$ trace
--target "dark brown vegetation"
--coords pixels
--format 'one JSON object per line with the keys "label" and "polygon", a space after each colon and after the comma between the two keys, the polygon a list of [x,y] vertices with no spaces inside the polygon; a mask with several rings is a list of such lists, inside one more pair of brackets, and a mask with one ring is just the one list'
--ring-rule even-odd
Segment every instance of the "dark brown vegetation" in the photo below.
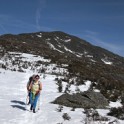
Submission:
{"label": "dark brown vegetation", "polygon": [[110,113],[109,111],[108,115],[116,117],[122,120],[124,120],[124,107],[120,107],[118,108],[111,108]]}

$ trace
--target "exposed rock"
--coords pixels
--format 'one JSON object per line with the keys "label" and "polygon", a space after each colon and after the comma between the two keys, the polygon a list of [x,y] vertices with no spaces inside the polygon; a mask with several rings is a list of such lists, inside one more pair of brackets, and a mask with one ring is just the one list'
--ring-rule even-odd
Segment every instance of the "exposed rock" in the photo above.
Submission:
{"label": "exposed rock", "polygon": [[79,108],[98,108],[96,109],[100,108],[98,109],[103,108],[107,108],[105,107],[109,105],[108,104],[107,100],[101,93],[97,92],[89,91],[85,91],[87,92],[73,94],[73,95],[68,94],[64,94],[59,97],[54,101],[51,103],[58,104],[70,107]]}

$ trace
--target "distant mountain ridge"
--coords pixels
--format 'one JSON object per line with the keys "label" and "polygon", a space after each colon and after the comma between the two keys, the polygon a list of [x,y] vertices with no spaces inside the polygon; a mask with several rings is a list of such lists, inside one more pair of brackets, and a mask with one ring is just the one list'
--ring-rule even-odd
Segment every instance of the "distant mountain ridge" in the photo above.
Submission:
{"label": "distant mountain ridge", "polygon": [[[28,52],[35,51],[32,49],[33,45],[35,50],[36,48],[40,50],[38,53],[43,54],[49,54],[53,53],[55,54],[59,54],[70,57],[78,59],[86,59],[93,62],[103,63],[108,64],[112,64],[112,63],[119,66],[119,65],[123,66],[124,64],[124,58],[100,47],[99,47],[92,45],[86,41],[75,36],[70,35],[63,32],[57,31],[53,32],[42,32],[30,33],[15,35],[8,34],[0,36],[0,41],[8,50],[11,49],[20,50],[20,48],[23,48],[24,52]],[[4,43],[2,41],[6,42],[9,44],[8,47],[3,44],[7,44],[5,43]]]}

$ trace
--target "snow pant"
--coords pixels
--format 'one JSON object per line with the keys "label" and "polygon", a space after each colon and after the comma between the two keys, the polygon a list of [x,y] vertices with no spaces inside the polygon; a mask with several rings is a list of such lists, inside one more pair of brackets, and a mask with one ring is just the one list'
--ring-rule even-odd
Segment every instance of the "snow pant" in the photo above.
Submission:
{"label": "snow pant", "polygon": [[34,110],[36,108],[37,102],[39,98],[40,94],[39,92],[34,98],[32,91],[30,94],[30,101],[31,105],[33,108]]}

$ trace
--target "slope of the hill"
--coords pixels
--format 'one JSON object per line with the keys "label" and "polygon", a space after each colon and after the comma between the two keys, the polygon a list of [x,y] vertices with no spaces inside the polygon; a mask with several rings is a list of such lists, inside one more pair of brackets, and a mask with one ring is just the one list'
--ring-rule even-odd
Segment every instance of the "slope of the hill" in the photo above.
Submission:
{"label": "slope of the hill", "polygon": [[99,47],[94,46],[87,42],[86,41],[74,36],[67,34],[63,32],[55,31],[57,32],[41,32],[22,34],[16,35],[8,34],[0,36],[0,47],[1,49],[0,54],[1,58],[6,52],[10,51],[16,52],[14,51],[20,52],[31,53],[42,56],[46,58],[52,59],[51,63],[56,63],[59,67],[63,64],[68,64],[69,66],[67,67],[69,71],[69,77],[73,77],[74,76],[78,77],[78,81],[77,85],[83,84],[84,80],[89,80],[93,82],[92,87],[97,87],[105,97],[111,100],[115,101],[118,99],[122,99],[121,97],[123,96],[124,92],[124,82],[123,84],[124,76],[124,58],[117,55],[109,51]]}
{"label": "slope of the hill", "polygon": [[[56,64],[52,64],[50,63],[51,59],[46,59],[43,57],[38,56],[29,54],[13,52],[9,52],[11,53],[6,54],[6,56],[2,57],[0,61],[1,65],[6,65],[6,68],[2,69],[0,69],[0,81],[1,79],[0,86],[0,109],[1,107],[0,112],[1,112],[0,117],[0,123],[3,124],[28,124],[26,123],[35,124],[42,124],[40,123],[49,124],[76,124],[76,123],[80,124],[84,123],[91,124],[105,124],[103,123],[110,124],[108,123],[118,124],[116,123],[122,124],[124,123],[122,120],[118,120],[118,119],[111,116],[107,116],[108,111],[109,113],[109,108],[108,109],[104,109],[88,110],[82,108],[78,108],[66,107],[61,105],[57,105],[50,103],[58,97],[65,93],[66,87],[69,84],[64,80],[65,81],[62,80],[62,83],[63,87],[61,92],[59,92],[58,87],[57,81],[56,79],[64,79],[65,74],[69,73],[66,67],[69,65],[63,65],[63,67],[60,67]],[[40,110],[38,110],[35,114],[28,109],[31,107],[25,104],[27,95],[26,86],[28,79],[32,74],[39,74],[41,78],[40,79],[42,83],[43,87],[43,89],[41,93],[39,105],[40,105]],[[90,81],[84,81],[86,82],[82,85],[78,86],[75,84],[71,84],[70,89],[69,87],[70,93],[68,94],[72,94],[81,91],[86,91],[89,89],[92,82]],[[120,102],[110,102],[109,107],[116,107],[122,106]],[[93,110],[96,115],[93,117],[94,116],[89,117],[88,111],[91,113]],[[98,89],[94,89],[95,93],[100,91]],[[42,74],[40,69],[45,69],[45,71],[42,70]],[[72,78],[75,80],[75,77]],[[77,92],[77,88],[79,89]]]}
{"label": "slope of the hill", "polygon": [[[47,70],[43,70],[48,66],[51,71],[49,64],[52,65],[56,65],[58,66],[53,68],[52,67],[52,72],[57,75],[61,75],[60,72],[61,68],[64,68],[63,75],[65,75],[65,78],[63,80],[67,82],[68,86],[73,85],[73,84],[80,87],[81,86],[88,80],[91,81],[90,89],[91,91],[96,89],[109,101],[116,102],[120,101],[123,106],[124,106],[124,70],[124,58],[117,55],[109,51],[99,47],[94,46],[86,41],[74,36],[67,34],[63,32],[57,32],[59,31],[55,32],[41,32],[22,34],[16,35],[8,34],[0,36],[0,67],[5,69],[7,70],[8,69],[14,71],[25,72],[25,71],[28,67],[29,66],[31,70],[41,73],[45,72]],[[40,57],[41,55],[42,59],[47,59],[50,61],[40,61],[42,60],[37,61],[33,66],[32,61],[32,60],[28,61],[25,58],[25,54],[23,58],[20,54],[17,53],[14,57],[12,52],[16,52],[29,53],[34,54]],[[112,114],[117,117],[120,118],[124,118],[122,108],[118,108],[120,109],[116,109],[112,110]],[[56,72],[57,67],[58,67],[59,67],[59,72]],[[119,111],[117,115],[113,112],[118,111]],[[67,74],[65,70],[69,70]],[[37,59],[34,56],[33,60]],[[21,59],[22,57],[24,60],[23,62]],[[42,67],[39,65],[43,65]],[[68,107],[69,103],[67,103]]]}

